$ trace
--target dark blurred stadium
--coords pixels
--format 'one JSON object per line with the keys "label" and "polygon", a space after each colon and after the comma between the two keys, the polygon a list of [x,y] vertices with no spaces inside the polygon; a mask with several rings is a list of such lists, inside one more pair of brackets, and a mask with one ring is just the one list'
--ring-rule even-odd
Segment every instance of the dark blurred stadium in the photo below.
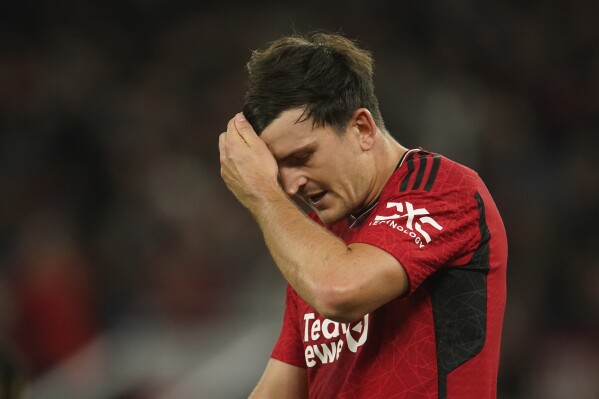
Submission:
{"label": "dark blurred stadium", "polygon": [[262,372],[279,329],[284,297],[284,282],[269,257],[257,227],[220,181],[217,140],[230,118],[241,109],[245,87],[245,63],[252,51],[285,34],[323,30],[344,33],[375,54],[377,93],[387,127],[401,144],[442,153],[477,170],[490,187],[506,224],[509,239],[508,290],[498,396],[505,399],[598,398],[599,383],[599,178],[596,165],[599,155],[599,2],[578,0],[476,1],[246,1],[214,2],[150,0],[67,0],[48,2],[25,0],[0,3],[0,352],[2,397],[125,399],[241,398],[248,394]]}

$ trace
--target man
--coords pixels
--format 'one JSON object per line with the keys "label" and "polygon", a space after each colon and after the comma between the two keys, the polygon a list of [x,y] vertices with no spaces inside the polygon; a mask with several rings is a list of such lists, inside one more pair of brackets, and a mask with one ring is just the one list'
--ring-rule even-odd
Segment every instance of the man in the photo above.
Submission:
{"label": "man", "polygon": [[[293,35],[273,42],[266,50],[254,52],[248,65],[249,85],[244,111],[233,117],[219,139],[221,175],[231,191],[257,220],[273,258],[289,285],[282,330],[263,375],[250,398],[495,398],[500,340],[505,299],[507,244],[503,223],[488,190],[475,172],[442,156],[419,149],[408,150],[393,139],[385,127],[373,89],[373,65],[371,55],[340,35],[316,34],[306,38]],[[289,196],[301,198],[312,210],[307,217]]]}

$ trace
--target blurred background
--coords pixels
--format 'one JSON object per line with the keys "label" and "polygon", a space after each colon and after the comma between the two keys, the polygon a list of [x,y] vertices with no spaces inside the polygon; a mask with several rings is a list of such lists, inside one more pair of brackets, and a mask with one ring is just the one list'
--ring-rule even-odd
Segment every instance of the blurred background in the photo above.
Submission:
{"label": "blurred background", "polygon": [[279,331],[285,286],[262,242],[258,228],[220,181],[217,140],[230,118],[241,109],[245,90],[245,64],[252,51],[285,34],[318,30],[342,32],[375,54],[377,91],[388,130],[404,145],[439,152],[477,170],[487,183],[503,216],[509,239],[508,292],[499,381],[499,398],[599,398],[599,179],[596,169],[599,135],[599,2],[578,0],[466,1],[257,1],[202,2],[187,0],[62,0],[49,2],[23,0],[0,2],[0,379],[1,397],[129,399],[245,398],[262,372]]}

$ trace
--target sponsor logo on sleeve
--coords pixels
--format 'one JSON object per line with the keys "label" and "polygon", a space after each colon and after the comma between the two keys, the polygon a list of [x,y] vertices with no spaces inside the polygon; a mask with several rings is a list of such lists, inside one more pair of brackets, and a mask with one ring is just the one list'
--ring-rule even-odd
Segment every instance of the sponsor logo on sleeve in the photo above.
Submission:
{"label": "sponsor logo on sleeve", "polygon": [[419,248],[423,248],[432,241],[431,235],[435,230],[440,231],[443,227],[431,217],[429,211],[424,208],[415,208],[412,203],[406,201],[404,202],[387,202],[387,208],[394,208],[397,213],[387,216],[376,216],[374,221],[369,223],[370,226],[385,225],[405,234],[414,240],[414,242]]}

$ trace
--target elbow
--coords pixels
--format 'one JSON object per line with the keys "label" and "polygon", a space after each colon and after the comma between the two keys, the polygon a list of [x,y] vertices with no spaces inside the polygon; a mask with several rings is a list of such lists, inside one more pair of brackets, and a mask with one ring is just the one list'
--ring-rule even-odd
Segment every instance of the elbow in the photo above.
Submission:
{"label": "elbow", "polygon": [[360,319],[369,312],[365,311],[364,304],[357,300],[351,289],[340,287],[333,287],[329,286],[322,290],[314,302],[314,309],[323,317],[330,320],[341,323],[350,323]]}

